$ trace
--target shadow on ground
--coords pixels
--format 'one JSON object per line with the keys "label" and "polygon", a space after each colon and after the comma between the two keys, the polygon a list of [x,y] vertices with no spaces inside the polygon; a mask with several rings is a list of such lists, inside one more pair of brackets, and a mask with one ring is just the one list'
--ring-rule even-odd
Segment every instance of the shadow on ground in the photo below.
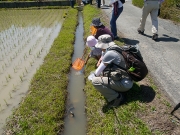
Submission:
{"label": "shadow on ground", "polygon": [[[134,83],[133,87],[128,91],[123,93],[122,93],[124,98],[123,103],[122,101],[121,105],[131,103],[129,102],[140,101],[142,103],[147,103],[152,102],[155,97],[156,94],[152,87],[144,85],[142,85],[138,86],[138,85]],[[110,108],[108,104],[107,104],[103,106],[102,110],[104,113],[108,112],[109,109],[113,109],[114,108]]]}
{"label": "shadow on ground", "polygon": [[133,45],[139,44],[139,41],[137,40],[125,38],[120,38],[122,39],[118,39],[118,41],[124,41],[126,43],[124,44]]}
{"label": "shadow on ground", "polygon": [[126,100],[125,103],[128,104],[130,102],[139,101],[143,103],[148,103],[152,101],[153,101],[153,100],[155,97],[155,92],[152,87],[144,85],[142,85],[138,86],[138,85],[134,83],[133,87],[129,91],[125,93]]}
{"label": "shadow on ground", "polygon": [[179,40],[179,39],[172,37],[168,36],[170,35],[163,34],[163,37],[159,37],[157,41],[158,43],[158,41],[169,42],[178,42]]}

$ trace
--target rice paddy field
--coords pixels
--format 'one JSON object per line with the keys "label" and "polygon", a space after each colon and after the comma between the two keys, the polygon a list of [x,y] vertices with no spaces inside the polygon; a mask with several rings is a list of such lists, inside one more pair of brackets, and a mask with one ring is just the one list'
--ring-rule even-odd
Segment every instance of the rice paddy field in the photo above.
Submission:
{"label": "rice paddy field", "polygon": [[46,56],[54,41],[54,40],[58,35],[62,25],[64,19],[63,17],[65,10],[61,9],[30,10],[17,10],[11,9],[9,10],[0,10],[0,130],[5,123],[6,118],[12,113],[13,108],[15,108],[25,96],[27,94],[29,85],[34,74],[35,74],[39,67],[43,62],[44,57]]}

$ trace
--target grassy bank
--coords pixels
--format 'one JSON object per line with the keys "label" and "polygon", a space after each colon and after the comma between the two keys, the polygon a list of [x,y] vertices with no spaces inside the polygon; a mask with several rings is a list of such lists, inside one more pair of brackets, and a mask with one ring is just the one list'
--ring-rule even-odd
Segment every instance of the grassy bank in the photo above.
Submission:
{"label": "grassy bank", "polygon": [[[159,17],[164,19],[168,19],[174,22],[175,23],[180,23],[180,0],[166,0],[162,3],[161,8],[160,16]],[[132,4],[138,7],[142,8],[144,3],[144,0],[132,0]]]}
{"label": "grassy bank", "polygon": [[[157,134],[155,135],[167,134],[178,128],[178,121],[172,118],[169,114],[171,108],[167,98],[160,91],[154,84],[149,75],[144,80],[137,84],[135,82],[132,89],[126,93],[126,103],[120,107],[112,109],[108,109],[106,105],[106,99],[95,89],[91,83],[87,78],[91,71],[95,70],[96,59],[95,61],[92,57],[88,62],[86,66],[85,73],[86,84],[84,90],[86,94],[86,102],[87,124],[87,134],[90,135],[96,134],[113,135],[148,135]],[[104,15],[98,9],[88,5],[85,6],[83,11],[84,17],[85,34],[84,35],[86,38],[89,34],[89,27],[91,23],[92,18],[97,16]],[[107,18],[103,16],[102,20],[107,27],[110,20],[105,19]],[[117,44],[122,44],[122,41],[116,41]],[[170,130],[166,127],[174,127]],[[158,109],[161,108],[161,110]]]}
{"label": "grassy bank", "polygon": [[[96,62],[94,59],[90,59],[86,67],[86,75],[85,73],[86,81],[85,91],[86,93],[86,102],[87,120],[88,124],[87,129],[87,134],[103,134],[107,135],[128,134],[143,134],[145,135],[150,134],[150,130],[147,127],[145,123],[136,116],[137,111],[144,111],[145,108],[141,105],[138,103],[141,101],[136,101],[138,97],[132,96],[134,97],[129,98],[128,105],[123,105],[116,109],[108,109],[106,106],[106,101],[102,95],[98,92],[96,90],[92,85],[90,81],[88,81],[87,77],[91,71],[95,70],[95,66]],[[89,5],[84,7],[84,11],[83,12],[84,16],[85,28],[85,36],[88,36],[89,32],[89,30],[87,26],[90,26],[92,18],[95,16],[99,16],[96,13],[102,14],[95,7],[94,9]],[[135,83],[135,85],[132,90],[128,93],[128,96],[135,95],[140,95],[140,89]],[[108,22],[105,19],[104,22]],[[140,98],[142,97],[137,96]]]}
{"label": "grassy bank", "polygon": [[15,110],[8,124],[7,128],[8,132],[16,134],[26,134],[30,135],[35,134],[47,134],[54,135],[58,133],[61,133],[64,125],[65,102],[66,102],[67,91],[66,91],[68,83],[68,75],[71,64],[71,57],[73,53],[73,45],[75,37],[74,33],[77,25],[77,9],[67,9],[67,16],[64,21],[62,28],[58,36],[55,40],[48,54],[45,58],[43,63],[31,81],[30,87],[29,89],[29,93],[22,103],[20,104],[19,108]]}

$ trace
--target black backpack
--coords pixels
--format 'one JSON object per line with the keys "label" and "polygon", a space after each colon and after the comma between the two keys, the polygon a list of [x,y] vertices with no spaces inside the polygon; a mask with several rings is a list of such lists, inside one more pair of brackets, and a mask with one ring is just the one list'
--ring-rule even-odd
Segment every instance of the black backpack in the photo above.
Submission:
{"label": "black backpack", "polygon": [[133,81],[137,82],[140,81],[145,78],[148,73],[148,70],[145,63],[144,64],[143,59],[138,48],[137,49],[137,45],[129,45],[121,47],[116,45],[112,46],[111,45],[108,49],[109,52],[109,50],[113,50],[121,54],[124,58],[126,64],[126,68],[120,67],[121,66],[114,64],[121,69],[125,70],[129,75]]}
{"label": "black backpack", "polygon": [[125,0],[120,0],[122,3],[123,5],[125,2]]}

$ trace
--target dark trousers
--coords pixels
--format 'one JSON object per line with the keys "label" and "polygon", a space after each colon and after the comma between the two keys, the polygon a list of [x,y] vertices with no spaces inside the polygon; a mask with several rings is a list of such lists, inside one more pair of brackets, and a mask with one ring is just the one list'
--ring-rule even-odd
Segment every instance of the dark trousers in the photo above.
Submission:
{"label": "dark trousers", "polygon": [[74,7],[74,1],[70,1],[70,5],[73,9]]}
{"label": "dark trousers", "polygon": [[89,4],[93,5],[92,4],[92,0],[89,0]]}
{"label": "dark trousers", "polygon": [[100,8],[101,4],[101,0],[97,0],[97,7]]}

